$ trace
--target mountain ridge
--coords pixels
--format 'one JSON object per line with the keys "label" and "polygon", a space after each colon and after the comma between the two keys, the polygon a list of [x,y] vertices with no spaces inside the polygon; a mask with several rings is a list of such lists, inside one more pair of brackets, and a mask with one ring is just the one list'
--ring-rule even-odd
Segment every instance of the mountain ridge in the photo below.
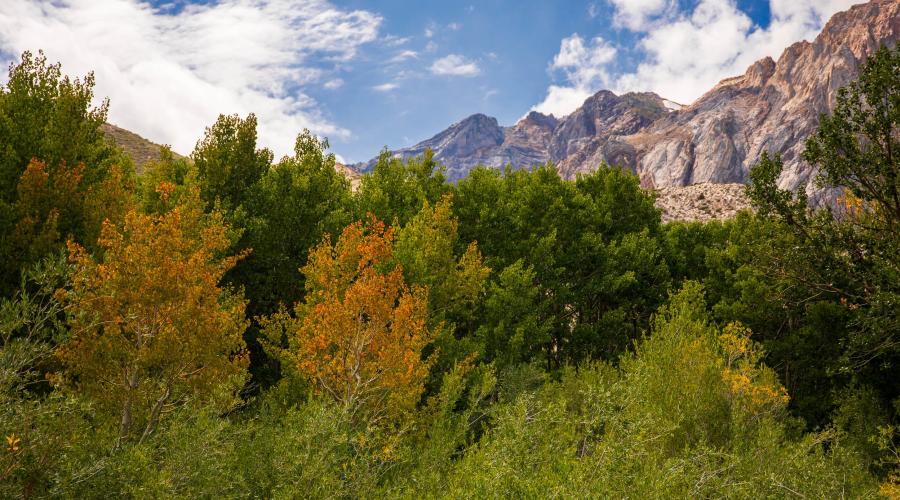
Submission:
{"label": "mountain ridge", "polygon": [[[526,168],[552,160],[566,179],[595,169],[603,163],[620,166],[636,173],[646,188],[661,188],[706,183],[746,183],[750,168],[764,151],[781,154],[786,168],[778,183],[783,187],[815,193],[811,168],[800,159],[806,138],[818,127],[818,114],[831,112],[838,89],[856,77],[864,60],[881,45],[894,45],[900,35],[900,3],[896,0],[873,0],[833,15],[813,41],[799,41],[787,47],[776,61],[769,56],[752,63],[742,75],[725,78],[689,105],[682,106],[650,92],[617,95],[605,89],[595,93],[570,115],[559,118],[532,112],[510,127],[501,127],[495,119],[479,113],[461,120],[436,135],[413,146],[392,151],[393,156],[405,158],[421,154],[430,147],[436,159],[446,166],[448,180],[456,181],[476,166]],[[368,171],[377,162],[377,158],[352,165],[359,171]]]}

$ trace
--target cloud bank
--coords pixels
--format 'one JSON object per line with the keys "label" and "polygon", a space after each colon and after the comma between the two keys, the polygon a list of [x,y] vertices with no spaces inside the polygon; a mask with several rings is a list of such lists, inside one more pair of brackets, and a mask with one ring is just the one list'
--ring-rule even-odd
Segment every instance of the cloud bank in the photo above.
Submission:
{"label": "cloud bank", "polygon": [[96,96],[111,98],[109,121],[129,129],[138,130],[155,141],[171,144],[176,151],[189,153],[207,125],[211,125],[219,113],[258,114],[260,142],[280,155],[291,151],[296,134],[305,127],[320,135],[347,137],[351,132],[331,122],[307,91],[313,86],[334,90],[344,82],[335,75],[341,65],[352,61],[361,46],[378,39],[382,18],[368,11],[339,9],[326,0],[223,0],[205,5],[188,5],[179,10],[161,10],[139,0],[1,0],[0,5],[0,53],[19,55],[24,50],[44,49],[50,61],[61,61],[66,74],[81,75],[93,70],[97,77]]}
{"label": "cloud bank", "polygon": [[[620,93],[631,91],[652,91],[666,98],[685,104],[691,103],[723,78],[742,74],[752,63],[766,56],[776,57],[791,43],[804,39],[813,39],[832,15],[853,5],[859,0],[770,0],[771,22],[767,28],[760,28],[730,0],[700,0],[692,10],[681,12],[677,11],[677,2],[670,0],[609,0],[615,9],[614,24],[637,34],[639,40],[636,46],[641,62],[631,71],[616,73],[609,68],[612,57],[589,57],[590,51],[616,50],[605,41],[596,37],[587,45],[578,33],[562,40],[559,52],[549,68],[551,72],[562,74],[563,82],[550,85],[544,100],[532,109],[562,117],[575,110],[586,97],[603,88],[608,88]],[[568,63],[561,66],[560,59]]]}

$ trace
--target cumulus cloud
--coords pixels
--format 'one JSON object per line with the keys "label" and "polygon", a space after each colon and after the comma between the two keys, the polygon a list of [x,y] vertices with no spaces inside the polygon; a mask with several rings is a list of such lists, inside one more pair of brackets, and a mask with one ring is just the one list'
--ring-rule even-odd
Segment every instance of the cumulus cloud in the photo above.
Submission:
{"label": "cumulus cloud", "polygon": [[331,122],[307,93],[310,85],[333,89],[344,83],[333,75],[334,67],[352,60],[361,46],[377,39],[382,20],[378,15],[362,10],[349,11],[335,7],[328,0],[223,0],[209,4],[189,5],[180,10],[162,10],[140,0],[3,0],[0,4],[0,52],[10,54],[43,48],[49,59],[61,61],[67,74],[83,74],[93,69],[97,78],[96,95],[111,98],[110,121],[138,132],[154,140],[171,144],[177,151],[188,152],[219,113],[258,114],[260,142],[280,153],[291,151],[296,133],[305,127],[321,135],[348,137],[349,131]]}
{"label": "cumulus cloud", "polygon": [[452,54],[436,60],[430,67],[431,72],[436,75],[444,75],[470,77],[480,74],[480,69],[476,63],[458,54]]}
{"label": "cumulus cloud", "polygon": [[606,86],[610,83],[610,76],[606,67],[616,56],[617,50],[601,38],[596,37],[587,43],[580,35],[575,34],[562,40],[559,51],[550,65],[550,71],[561,71],[569,85],[551,85],[544,100],[531,109],[547,114],[562,116],[568,114],[579,106],[597,89]]}
{"label": "cumulus cloud", "polygon": [[[613,72],[609,69],[611,58],[578,58],[563,74],[566,81],[549,86],[546,99],[533,109],[556,110],[555,114],[568,114],[581,104],[578,99],[606,87],[618,92],[637,91],[651,91],[678,102],[690,103],[722,79],[742,74],[750,64],[766,56],[776,57],[791,43],[804,39],[813,39],[832,15],[851,6],[858,0],[770,0],[771,21],[767,29],[758,26],[730,0],[701,0],[688,12],[674,12],[676,3],[666,0],[609,0],[616,10],[616,23],[636,33],[639,40],[636,47],[643,61],[630,71]],[[577,34],[564,40],[551,68],[557,69],[556,60],[570,58],[574,38],[581,39]]]}

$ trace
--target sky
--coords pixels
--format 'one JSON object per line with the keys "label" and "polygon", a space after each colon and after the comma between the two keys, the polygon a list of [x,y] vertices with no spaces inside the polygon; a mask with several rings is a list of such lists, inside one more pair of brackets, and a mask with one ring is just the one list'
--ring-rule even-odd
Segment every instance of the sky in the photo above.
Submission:
{"label": "sky", "polygon": [[0,0],[0,60],[8,67],[24,50],[44,50],[49,60],[62,62],[63,72],[76,77],[94,71],[96,99],[110,98],[109,121],[187,155],[220,113],[257,114],[260,143],[280,156],[291,153],[296,135],[305,128],[329,140],[333,152],[345,163],[368,160],[385,147],[395,149],[416,144],[475,112],[496,117],[501,125],[512,125],[531,110],[565,117],[596,91],[651,91],[680,104],[689,104],[723,78],[742,74],[751,63],[767,55],[776,59],[792,42],[813,39],[830,16],[861,0],[483,0],[479,1],[347,0]]}

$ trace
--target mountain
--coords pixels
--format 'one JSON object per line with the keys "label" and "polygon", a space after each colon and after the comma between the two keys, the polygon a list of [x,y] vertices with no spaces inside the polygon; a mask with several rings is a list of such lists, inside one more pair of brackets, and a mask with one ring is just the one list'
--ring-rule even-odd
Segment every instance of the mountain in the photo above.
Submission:
{"label": "mountain", "polygon": [[[447,177],[451,182],[463,177],[473,168],[482,165],[500,168],[511,164],[514,168],[528,167],[551,160],[560,162],[574,155],[587,155],[618,163],[618,149],[606,139],[615,134],[634,133],[668,112],[665,101],[653,93],[637,93],[618,96],[608,91],[601,91],[591,97],[576,111],[561,121],[552,116],[532,111],[512,127],[501,127],[495,118],[480,114],[472,115],[433,137],[414,146],[391,152],[394,156],[406,159],[421,155],[428,147],[433,151],[437,160],[447,167]],[[377,157],[367,162],[354,165],[359,171],[367,171],[375,165]]]}
{"label": "mountain", "polygon": [[[104,123],[101,128],[108,141],[116,145],[122,149],[131,157],[134,162],[137,173],[142,173],[146,164],[159,159],[162,146],[144,138],[133,132],[108,123]],[[181,156],[173,152],[175,158],[180,158]]]}
{"label": "mountain", "polygon": [[[724,80],[690,106],[666,116],[640,132],[623,139],[636,150],[638,162],[635,166],[645,185],[657,187],[700,183],[746,182],[749,170],[764,151],[781,153],[785,164],[785,173],[779,181],[783,188],[810,188],[811,168],[800,159],[805,139],[818,127],[818,115],[832,111],[838,89],[856,78],[864,60],[882,44],[896,45],[900,31],[900,3],[896,0],[876,0],[834,15],[813,42],[802,41],[789,46],[776,61],[767,57],[755,63],[741,76]],[[583,163],[575,166],[574,171],[590,168]]]}
{"label": "mountain", "polygon": [[[479,165],[486,165],[498,167],[509,164],[515,165],[532,165],[545,162],[549,159],[548,153],[551,135],[557,124],[557,120],[551,116],[546,116],[539,113],[532,113],[512,127],[500,127],[496,119],[482,114],[475,114],[453,125],[435,136],[412,147],[394,151],[393,155],[405,159],[421,155],[428,148],[435,152],[435,159],[446,165],[448,179],[454,181],[465,176],[468,171]],[[368,162],[354,165],[355,170],[369,171],[377,161],[377,157]]]}
{"label": "mountain", "polygon": [[[526,168],[552,159],[564,177],[573,178],[577,173],[594,170],[603,162],[620,165],[637,173],[645,187],[658,188],[706,183],[746,183],[749,170],[764,150],[782,155],[786,169],[780,181],[781,187],[811,191],[811,168],[800,159],[805,139],[817,128],[819,114],[831,112],[838,89],[855,79],[865,58],[881,45],[895,45],[900,37],[900,0],[874,0],[834,15],[813,42],[802,41],[789,46],[776,61],[767,57],[751,65],[743,75],[723,80],[691,105],[682,106],[650,93],[631,93],[618,96],[604,89],[586,100],[582,106],[568,116],[559,119],[532,112],[511,127],[501,127],[496,119],[477,113],[418,145],[391,152],[402,159],[421,154],[429,147],[446,167],[449,180],[461,179],[474,166]],[[371,169],[377,158],[353,166],[360,171]]]}

